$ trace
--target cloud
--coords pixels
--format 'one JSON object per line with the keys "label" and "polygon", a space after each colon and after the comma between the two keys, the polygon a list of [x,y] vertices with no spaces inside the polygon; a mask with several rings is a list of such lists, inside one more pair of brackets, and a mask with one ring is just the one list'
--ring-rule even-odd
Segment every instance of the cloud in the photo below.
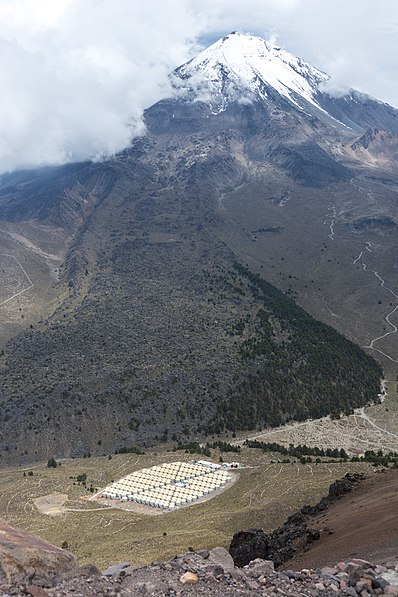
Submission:
{"label": "cloud", "polygon": [[142,111],[168,93],[168,72],[194,55],[201,39],[207,43],[233,30],[248,31],[274,41],[332,75],[331,89],[354,87],[398,106],[398,86],[395,63],[398,52],[398,3],[394,0],[321,0],[233,0],[87,0],[0,0],[0,171],[25,166],[73,161],[110,155],[126,146],[132,136],[143,132]]}
{"label": "cloud", "polygon": [[398,107],[398,83],[396,75],[396,57],[398,53],[398,3],[394,0],[385,0],[378,2],[371,0],[327,0],[320,5],[316,0],[303,0],[296,4],[289,16],[289,21],[284,28],[284,43],[291,42],[293,50],[322,68],[331,76],[331,83],[336,88],[352,87],[388,102]]}
{"label": "cloud", "polygon": [[[0,79],[1,83],[0,110],[0,171],[23,166],[59,163],[109,155],[126,146],[130,138],[143,130],[142,111],[166,93],[169,71],[189,57],[202,24],[186,11],[184,0],[164,0],[160,3],[125,0],[59,0],[55,3],[42,0],[1,0],[0,5]],[[176,12],[178,19],[169,18]]]}

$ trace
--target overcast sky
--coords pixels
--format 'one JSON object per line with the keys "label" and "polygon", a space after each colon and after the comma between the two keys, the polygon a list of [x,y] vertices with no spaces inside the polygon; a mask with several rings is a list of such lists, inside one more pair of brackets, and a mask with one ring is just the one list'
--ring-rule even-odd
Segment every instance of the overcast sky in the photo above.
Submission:
{"label": "overcast sky", "polygon": [[200,51],[200,44],[209,43],[233,30],[253,33],[272,41],[329,73],[332,78],[332,88],[337,91],[353,87],[398,107],[398,0],[4,0],[0,0],[0,172],[24,166],[60,163],[110,155],[126,146],[131,137],[143,131],[142,111],[167,93],[167,73]]}

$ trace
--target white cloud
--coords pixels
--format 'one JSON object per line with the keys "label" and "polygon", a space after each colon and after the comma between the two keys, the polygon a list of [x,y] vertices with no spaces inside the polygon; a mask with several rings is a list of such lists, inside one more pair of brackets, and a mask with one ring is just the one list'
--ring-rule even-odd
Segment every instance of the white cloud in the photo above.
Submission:
{"label": "white cloud", "polygon": [[110,154],[123,148],[132,136],[142,131],[142,111],[166,93],[168,72],[191,57],[198,37],[210,40],[236,29],[251,32],[273,40],[332,75],[333,90],[352,86],[398,106],[398,80],[396,76],[396,57],[398,53],[398,3],[394,0],[276,0],[127,0],[0,0],[0,171],[26,165],[36,165],[97,157]]}
{"label": "white cloud", "polygon": [[353,87],[398,106],[398,81],[396,75],[396,57],[398,53],[398,28],[392,24],[398,22],[398,3],[394,0],[349,0],[328,0],[322,3],[322,10],[316,0],[303,0],[295,6],[290,16],[290,21],[284,36],[285,44],[290,39],[294,47],[294,51],[301,53],[304,57],[316,63],[331,75],[335,87]]}
{"label": "white cloud", "polygon": [[[167,77],[170,70],[187,59],[194,40],[203,25],[186,10],[184,0],[164,0],[160,3],[125,0],[59,0],[55,3],[36,0],[0,0],[0,79],[1,83],[0,108],[0,171],[20,166],[58,163],[110,154],[126,146],[131,136],[143,130],[141,118],[143,110],[163,95],[168,84]],[[169,18],[176,12],[178,19]]]}

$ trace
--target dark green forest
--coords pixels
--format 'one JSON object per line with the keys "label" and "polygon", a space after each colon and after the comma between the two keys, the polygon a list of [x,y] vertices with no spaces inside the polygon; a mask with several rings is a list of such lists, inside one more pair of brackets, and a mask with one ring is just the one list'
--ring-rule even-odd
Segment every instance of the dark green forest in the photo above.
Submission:
{"label": "dark green forest", "polygon": [[[252,323],[252,330],[240,344],[240,351],[242,366],[234,378],[234,386],[228,396],[218,404],[217,420],[212,430],[217,432],[224,428],[231,431],[278,425],[291,420],[301,421],[310,418],[318,418],[330,414],[337,417],[342,413],[350,414],[355,407],[363,406],[375,400],[380,390],[381,366],[358,346],[345,338],[329,326],[314,319],[286,295],[242,265],[235,264],[237,276],[246,279],[252,296],[261,304]],[[241,323],[233,329],[243,334]]]}
{"label": "dark green forest", "polygon": [[[286,295],[242,265],[234,265],[219,251],[215,254],[204,253],[212,261],[203,268],[203,254],[186,261],[178,246],[164,246],[158,250],[145,243],[123,243],[114,249],[112,270],[109,275],[97,276],[89,294],[75,311],[61,310],[56,319],[38,329],[31,329],[8,344],[1,363],[0,393],[2,428],[1,454],[6,461],[24,461],[50,455],[84,456],[136,450],[170,440],[184,445],[210,435],[279,425],[290,420],[302,420],[331,414],[335,417],[376,400],[380,389],[381,367],[360,348],[326,325],[315,320]],[[107,299],[109,289],[119,297],[110,305]]]}

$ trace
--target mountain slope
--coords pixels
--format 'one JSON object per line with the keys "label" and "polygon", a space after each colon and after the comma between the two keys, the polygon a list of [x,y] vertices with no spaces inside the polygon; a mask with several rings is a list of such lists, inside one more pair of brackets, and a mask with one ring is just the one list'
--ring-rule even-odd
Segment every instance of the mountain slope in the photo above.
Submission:
{"label": "mountain slope", "polygon": [[151,170],[134,176],[134,195],[131,177],[123,173],[123,164],[113,165],[118,172],[118,187],[96,209],[95,218],[79,243],[78,254],[81,259],[100,237],[95,262],[88,263],[89,276],[88,289],[76,283],[77,302],[71,307],[65,302],[46,325],[29,331],[8,343],[2,367],[2,449],[24,446],[15,452],[3,452],[3,459],[46,457],[47,453],[78,455],[167,439],[175,434],[180,437],[245,428],[267,424],[276,424],[291,417],[302,418],[362,405],[378,395],[380,371],[376,363],[352,344],[310,318],[274,288],[262,286],[244,270],[233,270],[234,255],[206,229],[211,224],[213,195],[206,183],[195,187],[188,175],[185,184],[167,184],[164,176]]}
{"label": "mountain slope", "polygon": [[[51,317],[9,341],[1,362],[1,445],[3,462],[112,451],[124,447],[235,429],[243,429],[351,409],[378,397],[381,367],[354,344],[302,311],[286,294],[296,297],[309,311],[363,345],[365,333],[357,324],[366,313],[371,326],[369,341],[377,334],[379,314],[371,291],[374,275],[367,277],[370,287],[356,286],[367,274],[361,264],[352,265],[366,241],[372,245],[363,258],[380,258],[393,242],[395,222],[393,208],[397,186],[393,165],[386,160],[382,168],[371,168],[351,147],[363,133],[339,123],[320,106],[327,98],[317,86],[324,77],[311,67],[263,44],[272,60],[283,61],[291,79],[265,81],[265,71],[248,87],[257,58],[247,51],[245,78],[236,78],[215,66],[214,102],[197,95],[192,81],[206,80],[209,63],[200,58],[175,72],[185,87],[146,111],[147,134],[107,163],[73,167],[61,179],[40,175],[32,182],[20,174],[8,180],[3,195],[3,218],[12,224],[14,201],[19,219],[37,219],[50,225],[70,226],[59,217],[61,205],[71,206],[78,187],[83,207],[57,284],[59,299]],[[391,111],[374,100],[373,109],[385,120]],[[381,225],[389,211],[389,228]],[[275,283],[285,294],[263,280]],[[218,75],[226,77],[220,88]],[[390,262],[382,260],[387,272]]]}

